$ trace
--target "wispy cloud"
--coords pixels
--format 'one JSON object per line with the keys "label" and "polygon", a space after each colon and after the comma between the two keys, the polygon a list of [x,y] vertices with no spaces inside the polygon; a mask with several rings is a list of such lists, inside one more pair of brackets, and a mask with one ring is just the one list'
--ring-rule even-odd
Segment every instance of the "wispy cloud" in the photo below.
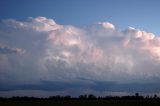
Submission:
{"label": "wispy cloud", "polygon": [[0,45],[0,54],[13,54],[11,53],[16,54],[20,54],[24,52],[24,50],[17,48],[12,48],[5,46]]}

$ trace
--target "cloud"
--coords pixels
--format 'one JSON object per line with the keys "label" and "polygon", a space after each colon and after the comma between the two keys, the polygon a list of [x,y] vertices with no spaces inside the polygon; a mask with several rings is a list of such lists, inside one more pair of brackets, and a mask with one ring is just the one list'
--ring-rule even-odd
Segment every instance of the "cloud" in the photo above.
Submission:
{"label": "cloud", "polygon": [[[108,95],[111,95],[117,92],[116,97],[117,95],[121,96],[122,93],[125,93],[125,95],[133,94],[137,92],[138,92],[141,94],[145,94],[156,93],[160,92],[159,87],[160,89],[160,85],[158,81],[158,83],[129,83],[121,84],[113,82],[102,81],[86,80],[80,80],[78,81],[73,83],[68,82],[54,81],[53,82],[49,81],[41,81],[41,83],[39,84],[16,84],[12,85],[4,84],[6,85],[0,84],[2,85],[0,88],[0,93],[3,97],[4,96],[3,93],[8,92],[8,96],[12,91],[19,93],[17,92],[22,91],[25,93],[25,97],[27,95],[29,95],[24,92],[29,91],[45,91],[53,93],[49,96],[58,95],[66,95],[77,96],[83,94],[88,94],[92,93],[93,94],[97,94],[101,96],[106,96],[107,94],[105,93],[111,93]],[[44,93],[40,92],[38,93],[31,94],[28,96],[39,96],[43,94]],[[16,94],[15,92],[14,96]],[[47,96],[46,94],[45,96]]]}
{"label": "cloud", "polygon": [[[19,21],[12,19],[5,19],[0,22],[0,78],[0,82],[4,88],[9,86],[5,84],[18,85],[30,84],[32,85],[41,84],[43,80],[54,82],[73,83],[73,86],[76,80],[78,84],[79,78],[89,79],[97,81],[102,81],[118,83],[122,84],[139,83],[156,83],[160,77],[160,38],[152,33],[150,33],[134,28],[130,27],[122,31],[112,24],[108,22],[100,22],[83,28],[70,25],[61,25],[56,23],[53,19],[49,19],[45,17],[41,17],[33,18],[31,17],[25,21]],[[22,54],[20,55],[7,55],[9,54]],[[82,84],[82,86],[87,88],[89,87]],[[97,91],[99,85],[95,87]],[[117,90],[121,86],[116,86]],[[55,85],[60,87],[62,85]],[[68,88],[67,84],[65,87]]]}
{"label": "cloud", "polygon": [[10,47],[0,45],[0,54],[10,54],[15,53],[16,54],[20,54],[24,52],[22,49],[16,48],[8,48]]}
{"label": "cloud", "polygon": [[115,29],[114,25],[108,22],[99,22],[98,24],[103,27],[107,29]]}

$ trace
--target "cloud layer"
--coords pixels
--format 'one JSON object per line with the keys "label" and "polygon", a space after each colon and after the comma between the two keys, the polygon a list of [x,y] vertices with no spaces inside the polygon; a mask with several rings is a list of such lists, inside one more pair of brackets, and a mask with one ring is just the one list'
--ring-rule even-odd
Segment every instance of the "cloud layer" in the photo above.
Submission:
{"label": "cloud layer", "polygon": [[[41,84],[45,81],[57,82],[70,83],[74,84],[84,79],[99,81],[109,81],[118,83],[122,84],[133,83],[157,83],[160,77],[160,37],[156,36],[152,33],[150,33],[137,29],[130,27],[124,30],[121,30],[117,28],[112,24],[108,22],[100,22],[96,24],[91,25],[84,28],[80,28],[70,25],[63,25],[57,24],[54,20],[44,17],[40,17],[34,18],[30,17],[25,21],[19,21],[12,19],[2,20],[0,23],[0,82],[3,86],[0,87],[2,89],[12,85],[13,86],[28,84]],[[93,89],[83,84],[78,86],[82,86]],[[66,86],[67,90],[70,86]],[[87,83],[93,83],[91,82],[87,81]]]}

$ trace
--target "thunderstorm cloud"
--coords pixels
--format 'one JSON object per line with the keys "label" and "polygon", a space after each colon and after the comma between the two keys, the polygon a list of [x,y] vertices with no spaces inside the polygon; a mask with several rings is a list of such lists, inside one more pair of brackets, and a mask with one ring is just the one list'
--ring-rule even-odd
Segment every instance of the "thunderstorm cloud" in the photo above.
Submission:
{"label": "thunderstorm cloud", "polygon": [[[77,27],[70,25],[61,25],[57,23],[52,19],[49,19],[45,17],[39,17],[33,18],[31,17],[24,21],[20,21],[11,19],[0,20],[0,90],[25,90],[23,89],[32,90],[51,90],[55,91],[62,90],[63,92],[69,89],[88,89],[98,91],[104,90],[107,88],[111,91],[128,91],[127,89],[133,88],[133,91],[143,90],[143,86],[149,87],[147,91],[155,91],[159,86],[154,87],[158,82],[160,78],[160,38],[152,33],[146,32],[135,28],[129,27],[123,30],[120,29],[108,22],[99,22],[96,24],[84,27]],[[150,88],[148,84],[154,85]],[[136,86],[131,86],[132,82]],[[129,86],[126,90],[125,86]],[[135,87],[138,85],[139,89]]]}

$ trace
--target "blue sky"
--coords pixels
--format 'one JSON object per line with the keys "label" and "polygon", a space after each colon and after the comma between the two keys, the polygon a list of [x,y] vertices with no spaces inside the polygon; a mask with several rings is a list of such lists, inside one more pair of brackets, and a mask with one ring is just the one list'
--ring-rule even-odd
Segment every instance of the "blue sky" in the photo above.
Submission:
{"label": "blue sky", "polygon": [[150,94],[155,93],[160,94],[160,85],[159,81],[160,77],[160,33],[159,28],[160,14],[158,13],[160,9],[160,0],[1,0],[0,3],[0,96],[26,96],[50,96],[59,94],[75,96],[86,93],[92,93],[98,95],[128,95],[132,93],[139,92],[143,94]]}
{"label": "blue sky", "polygon": [[43,16],[54,19],[57,22],[61,24],[69,24],[79,26],[83,26],[92,24],[101,21],[108,21],[112,23],[118,27],[122,29],[126,28],[130,26],[144,30],[148,32],[151,32],[157,34],[155,35],[160,35],[159,27],[160,15],[158,12],[160,9],[159,5],[160,1],[158,0],[105,0],[91,0],[93,1],[87,0],[40,0],[42,1],[37,0],[31,1],[33,0],[2,0],[0,4],[0,19],[2,19],[11,18],[24,20],[27,17],[32,17]]}

